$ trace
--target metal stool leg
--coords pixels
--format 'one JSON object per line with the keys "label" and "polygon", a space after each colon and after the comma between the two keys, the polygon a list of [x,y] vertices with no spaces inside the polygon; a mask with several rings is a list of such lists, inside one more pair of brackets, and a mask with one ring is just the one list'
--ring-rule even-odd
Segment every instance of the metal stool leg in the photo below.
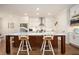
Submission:
{"label": "metal stool leg", "polygon": [[21,41],[17,54],[18,55],[20,50],[22,49],[20,49],[23,42],[24,41]]}
{"label": "metal stool leg", "polygon": [[29,56],[29,51],[28,42],[26,41],[27,53]]}
{"label": "metal stool leg", "polygon": [[51,41],[49,41],[52,53],[54,54],[52,55],[55,55],[54,50],[52,46]]}
{"label": "metal stool leg", "polygon": [[22,41],[21,50],[22,52],[24,48],[24,41]]}
{"label": "metal stool leg", "polygon": [[43,41],[40,51],[44,50],[43,49],[44,43],[44,41]]}
{"label": "metal stool leg", "polygon": [[46,40],[44,40],[44,44],[43,51],[42,55],[44,55],[46,44]]}
{"label": "metal stool leg", "polygon": [[27,42],[30,50],[32,51],[32,49],[30,45],[29,41]]}

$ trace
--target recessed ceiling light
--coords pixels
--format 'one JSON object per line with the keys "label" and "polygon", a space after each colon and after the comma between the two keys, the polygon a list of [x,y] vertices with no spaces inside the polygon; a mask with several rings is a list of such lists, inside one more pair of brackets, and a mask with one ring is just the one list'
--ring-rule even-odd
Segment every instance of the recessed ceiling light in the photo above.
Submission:
{"label": "recessed ceiling light", "polygon": [[39,9],[40,8],[36,8],[37,12]]}
{"label": "recessed ceiling light", "polygon": [[39,15],[39,13],[36,13],[36,15]]}
{"label": "recessed ceiling light", "polygon": [[51,15],[51,13],[48,13],[48,15]]}

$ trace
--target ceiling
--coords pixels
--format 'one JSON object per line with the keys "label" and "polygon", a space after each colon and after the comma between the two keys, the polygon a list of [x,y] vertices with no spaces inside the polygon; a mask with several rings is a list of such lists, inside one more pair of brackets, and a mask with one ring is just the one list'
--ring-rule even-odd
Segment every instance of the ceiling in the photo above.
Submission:
{"label": "ceiling", "polygon": [[[30,16],[54,16],[58,14],[58,13],[64,9],[69,7],[73,5],[71,4],[0,4],[0,11],[6,12],[18,15],[19,16],[25,16],[26,13],[29,17]],[[36,8],[39,8],[39,10],[36,10]],[[36,14],[39,13],[39,15]],[[48,15],[48,14],[49,14],[50,15]]]}

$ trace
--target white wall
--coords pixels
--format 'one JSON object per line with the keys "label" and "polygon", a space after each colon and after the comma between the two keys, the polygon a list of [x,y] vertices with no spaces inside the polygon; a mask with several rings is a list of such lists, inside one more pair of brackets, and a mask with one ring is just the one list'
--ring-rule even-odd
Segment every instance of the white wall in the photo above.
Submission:
{"label": "white wall", "polygon": [[46,30],[49,31],[54,30],[55,26],[54,26],[56,19],[52,17],[46,17],[46,21],[45,26],[46,24]]}
{"label": "white wall", "polygon": [[58,24],[57,27],[57,31],[59,32],[63,32],[63,31],[67,32],[68,28],[68,24],[67,17],[67,9],[63,10],[57,17]]}
{"label": "white wall", "polygon": [[66,42],[68,45],[69,41],[68,36],[67,32],[68,33],[69,29],[69,25],[68,21],[69,23],[68,14],[68,8],[63,10],[57,15],[58,26],[57,24],[56,28],[56,32],[65,33],[67,34],[66,37]]}
{"label": "white wall", "polygon": [[[2,22],[2,31],[1,29],[2,34],[8,33],[17,32],[19,31],[19,18],[15,15],[10,14],[6,13],[0,13],[0,17],[2,18],[1,24]],[[9,27],[8,24],[10,23],[14,23],[14,28],[7,28]]]}
{"label": "white wall", "polygon": [[20,17],[19,21],[18,19],[19,23],[28,23],[29,21],[29,17],[27,16],[23,16],[25,17]]}

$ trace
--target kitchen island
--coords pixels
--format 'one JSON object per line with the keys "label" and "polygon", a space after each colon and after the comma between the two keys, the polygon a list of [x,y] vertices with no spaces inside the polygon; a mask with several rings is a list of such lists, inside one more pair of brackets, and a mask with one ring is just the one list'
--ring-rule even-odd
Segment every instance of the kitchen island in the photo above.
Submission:
{"label": "kitchen island", "polygon": [[9,54],[11,53],[10,46],[10,37],[14,37],[14,41],[13,46],[15,47],[19,47],[20,42],[19,37],[21,35],[28,35],[29,36],[29,40],[32,47],[34,47],[41,48],[41,47],[43,40],[43,36],[46,35],[53,35],[55,37],[52,39],[55,39],[50,42],[52,42],[52,46],[55,48],[58,48],[58,37],[61,37],[61,54],[65,54],[65,40],[66,34],[62,33],[58,33],[46,32],[38,33],[34,32],[30,32],[24,33],[26,32],[22,33],[24,32],[20,32],[18,33],[11,33],[5,34],[6,38],[6,53]]}

